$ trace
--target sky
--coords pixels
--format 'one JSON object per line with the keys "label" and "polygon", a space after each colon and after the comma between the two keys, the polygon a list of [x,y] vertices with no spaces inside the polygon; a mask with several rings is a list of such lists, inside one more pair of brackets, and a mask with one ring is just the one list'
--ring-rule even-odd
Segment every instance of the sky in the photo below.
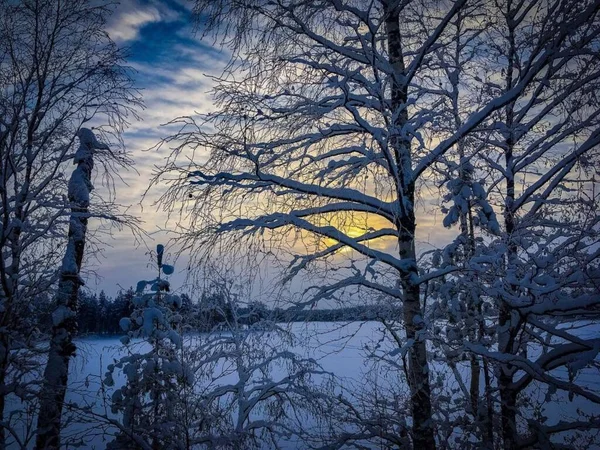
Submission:
{"label": "sky", "polygon": [[[107,30],[112,39],[127,52],[127,64],[132,68],[135,81],[142,93],[145,109],[139,112],[142,120],[134,120],[123,136],[125,147],[135,161],[135,170],[122,171],[118,174],[124,181],[116,183],[116,202],[129,208],[126,213],[137,216],[143,221],[142,226],[147,234],[142,241],[135,238],[129,230],[111,230],[111,236],[102,235],[101,251],[87,257],[86,287],[93,292],[104,290],[111,296],[121,289],[136,285],[138,280],[153,277],[155,272],[148,266],[149,260],[148,249],[168,240],[167,230],[175,225],[168,221],[166,215],[158,211],[154,203],[159,194],[158,189],[152,191],[141,201],[155,166],[160,166],[166,155],[165,151],[148,150],[168,134],[168,130],[162,125],[179,116],[208,110],[210,106],[210,94],[211,82],[205,75],[218,75],[227,60],[227,54],[195,37],[191,19],[191,2],[184,0],[121,0],[107,23]],[[178,271],[172,278],[172,283],[182,286],[186,278]]]}
{"label": "sky", "polygon": [[[143,240],[136,239],[129,230],[112,230],[110,235],[102,235],[101,251],[89,255],[86,262],[86,285],[89,290],[97,293],[103,290],[110,296],[137,284],[139,280],[154,277],[156,273],[149,264],[148,250],[160,243],[167,244],[170,236],[169,231],[175,228],[176,223],[159,210],[155,203],[162,190],[160,186],[153,187],[143,198],[155,167],[160,166],[168,154],[168,149],[148,150],[169,134],[169,130],[163,125],[176,117],[209,111],[212,107],[210,91],[213,83],[206,75],[219,75],[228,60],[227,52],[211,45],[211,40],[202,41],[194,32],[191,10],[193,3],[188,0],[121,0],[107,24],[107,30],[112,39],[128,53],[127,63],[135,70],[134,78],[141,91],[146,108],[140,114],[142,121],[133,121],[123,137],[127,149],[135,162],[135,170],[118,173],[123,180],[116,185],[116,202],[128,207],[127,213],[140,217],[146,235]],[[432,214],[426,203],[418,218],[421,241],[438,244],[449,241],[456,231],[440,229],[441,214]],[[193,290],[185,275],[189,255],[181,255],[175,265],[177,270],[170,280],[173,287],[184,292]],[[174,255],[171,246],[171,256],[167,256],[168,262],[172,262]]]}

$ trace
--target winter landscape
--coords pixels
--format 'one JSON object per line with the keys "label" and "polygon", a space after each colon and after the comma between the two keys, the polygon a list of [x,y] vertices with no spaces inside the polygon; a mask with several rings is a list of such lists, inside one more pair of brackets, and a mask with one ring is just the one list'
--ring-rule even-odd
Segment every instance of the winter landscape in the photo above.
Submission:
{"label": "winter landscape", "polygon": [[600,449],[600,214],[600,0],[124,0],[120,2],[77,0],[0,0],[0,449],[505,449]]}

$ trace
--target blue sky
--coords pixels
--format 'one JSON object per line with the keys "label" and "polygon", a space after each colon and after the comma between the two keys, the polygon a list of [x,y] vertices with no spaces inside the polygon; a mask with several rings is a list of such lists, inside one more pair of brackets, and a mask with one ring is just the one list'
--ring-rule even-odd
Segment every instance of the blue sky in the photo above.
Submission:
{"label": "blue sky", "polygon": [[[210,81],[205,75],[218,75],[227,60],[227,55],[194,36],[191,18],[191,1],[122,0],[115,9],[107,24],[107,30],[113,40],[128,53],[128,65],[133,68],[137,85],[141,88],[146,109],[140,112],[142,121],[133,121],[124,136],[125,145],[135,161],[135,171],[121,172],[124,183],[118,182],[116,188],[117,203],[128,206],[128,214],[138,215],[143,221],[143,228],[151,235],[142,242],[136,242],[130,231],[111,229],[111,236],[103,236],[103,252],[87,257],[87,287],[95,293],[103,289],[110,295],[114,295],[119,289],[134,286],[138,280],[152,277],[155,273],[148,266],[148,248],[154,248],[157,243],[167,243],[167,233],[161,230],[173,228],[173,224],[153,204],[160,190],[154,190],[140,203],[154,167],[161,165],[167,152],[147,151],[169,132],[161,125],[178,116],[210,109]],[[186,278],[180,273],[172,277],[173,284],[182,287]],[[184,266],[186,261],[181,261],[179,265]],[[100,182],[96,181],[98,190]]]}

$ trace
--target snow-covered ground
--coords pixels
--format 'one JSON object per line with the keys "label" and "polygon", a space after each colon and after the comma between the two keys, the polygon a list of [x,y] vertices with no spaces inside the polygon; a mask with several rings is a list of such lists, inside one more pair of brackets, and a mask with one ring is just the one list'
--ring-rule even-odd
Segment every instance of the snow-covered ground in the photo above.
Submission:
{"label": "snow-covered ground", "polygon": [[[300,356],[314,358],[323,369],[339,377],[341,384],[350,389],[354,386],[363,386],[367,383],[378,383],[379,387],[385,389],[389,383],[401,380],[394,372],[387,372],[384,365],[379,365],[367,356],[375,351],[380,354],[394,349],[390,340],[382,339],[383,326],[377,322],[329,323],[310,322],[286,325],[296,338],[296,342],[291,349]],[[70,368],[70,382],[67,400],[87,409],[87,423],[81,423],[81,414],[67,414],[67,422],[64,432],[64,442],[81,443],[83,448],[104,449],[111,437],[104,434],[111,431],[110,425],[99,426],[102,421],[93,419],[93,413],[111,417],[110,406],[104,401],[111,393],[103,390],[101,381],[108,365],[119,359],[125,351],[118,337],[96,337],[79,338],[77,356]],[[573,416],[578,407],[591,414],[590,406],[576,399],[571,403],[566,395],[542,410],[549,419],[550,424]],[[438,373],[445,377],[449,392],[458,385],[445,364],[433,362],[431,368],[434,378]],[[600,383],[595,372],[583,370],[578,382],[600,390]],[[542,399],[547,389],[534,385],[530,388],[530,396]],[[285,376],[283,367],[275,367],[271,375],[275,379]],[[16,411],[23,406],[13,398],[9,400],[9,410]],[[261,337],[267,339],[270,345],[279,346],[276,335],[265,335]],[[234,381],[235,375],[230,373],[216,382],[229,383]],[[288,449],[303,448],[300,444],[286,442],[283,447]],[[123,383],[122,375],[115,371],[115,387]],[[581,333],[597,332],[597,328],[582,327]],[[463,375],[467,373],[467,366],[459,364],[458,369]],[[406,387],[401,385],[397,391],[406,393]],[[217,366],[216,371],[224,370],[222,366]],[[25,422],[20,429],[24,434]],[[188,336],[192,341],[196,336]]]}
{"label": "snow-covered ground", "polygon": [[[333,323],[309,322],[282,325],[292,331],[297,340],[293,347],[287,347],[300,356],[315,359],[323,369],[335,375],[347,386],[362,382],[370,367],[364,350],[381,336],[381,325],[375,322]],[[88,405],[101,414],[111,416],[109,405],[104,403],[106,392],[102,393],[102,385],[100,381],[106,371],[107,366],[124,355],[124,349],[117,336],[111,337],[85,337],[77,341],[79,350],[77,358],[70,369],[70,390],[67,395],[67,400],[82,405]],[[72,423],[65,428],[64,434],[69,437],[84,436],[85,445],[89,448],[103,449],[110,437],[101,435],[96,424]],[[218,383],[229,383],[237,381],[234,376],[219,364],[216,370],[223,372],[214,374],[219,378]],[[271,375],[273,379],[284,378],[284,368],[274,365]],[[123,375],[115,371],[115,388],[124,382]],[[303,446],[289,442],[284,444],[284,448],[303,448]],[[267,340],[280,339],[274,334],[262,335]],[[142,344],[137,350],[142,351],[149,348]],[[285,343],[275,344],[280,346],[283,351]],[[188,340],[193,340],[195,336],[187,336]]]}

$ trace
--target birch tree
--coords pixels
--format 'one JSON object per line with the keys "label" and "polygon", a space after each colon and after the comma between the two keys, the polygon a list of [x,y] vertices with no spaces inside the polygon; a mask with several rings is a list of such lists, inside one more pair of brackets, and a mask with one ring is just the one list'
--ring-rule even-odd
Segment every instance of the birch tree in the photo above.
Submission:
{"label": "birch tree", "polygon": [[76,349],[73,339],[77,331],[77,318],[79,289],[84,283],[80,275],[86,243],[91,191],[93,187],[91,180],[94,154],[101,150],[109,150],[108,146],[97,141],[92,131],[82,127],[78,132],[80,144],[73,161],[77,166],[70,178],[68,188],[68,197],[71,204],[71,214],[68,231],[68,240],[60,271],[60,276],[55,300],[56,306],[52,314],[52,330],[48,360],[44,373],[44,381],[40,395],[40,407],[38,415],[38,423],[37,448],[59,447],[60,443],[61,417],[67,386],[70,360],[74,354]]}
{"label": "birch tree", "polygon": [[[490,94],[497,95],[511,90],[521,79],[528,58],[555,37],[557,26],[564,20],[580,20],[581,26],[573,26],[576,31],[559,47],[555,58],[522,97],[509,103],[493,118],[495,133],[489,142],[495,150],[484,154],[485,160],[495,171],[494,190],[503,213],[504,236],[501,248],[504,253],[502,284],[493,286],[499,300],[498,339],[499,364],[498,379],[501,401],[504,448],[516,448],[522,444],[518,439],[519,400],[524,400],[524,389],[536,380],[550,390],[564,390],[596,403],[599,399],[590,387],[577,383],[577,372],[592,364],[597,351],[597,340],[585,338],[572,329],[577,321],[598,307],[598,198],[595,192],[600,140],[600,104],[597,97],[600,75],[600,40],[599,3],[592,1],[566,5],[562,2],[507,2],[500,2],[498,20],[489,30],[491,58],[501,61],[498,67],[502,77],[488,84]],[[544,445],[553,433],[553,426],[530,427],[526,442]],[[527,346],[542,345],[545,351],[538,357],[529,356]],[[554,430],[559,433],[569,429],[569,424],[563,423]],[[568,377],[556,373],[560,367],[568,368]],[[576,430],[578,420],[571,423]]]}
{"label": "birch tree", "polygon": [[[474,6],[488,6],[477,2],[378,1],[370,2],[237,1],[196,2],[202,32],[218,31],[233,53],[232,62],[215,86],[216,111],[199,117],[185,117],[173,121],[183,129],[167,141],[175,148],[157,181],[181,174],[162,199],[167,208],[181,208],[191,221],[182,232],[182,244],[205,255],[229,242],[232,248],[243,237],[266,252],[291,239],[284,280],[290,281],[308,272],[326,271],[327,275],[304,291],[302,306],[313,306],[332,298],[347,299],[357,290],[371,290],[401,303],[398,367],[405,367],[410,394],[412,447],[420,449],[436,448],[434,416],[426,341],[430,336],[423,309],[422,285],[459,269],[455,263],[426,273],[417,263],[416,234],[416,201],[439,163],[463,141],[484,131],[496,113],[516,101],[526,101],[531,92],[545,84],[544,75],[551,70],[564,49],[589,27],[594,4],[567,11],[567,5],[561,3],[551,34],[532,51],[523,55],[518,80],[466,111],[457,127],[445,127],[447,90],[438,87],[450,84],[455,74],[437,52],[461,36],[448,25],[459,15],[474,27],[488,28]],[[188,151],[209,151],[208,160],[187,159]],[[488,86],[474,76],[469,87],[473,92]],[[400,358],[405,350],[406,364]]]}
{"label": "birch tree", "polygon": [[[35,341],[40,339],[31,313],[37,306],[31,302],[39,293],[48,291],[56,281],[66,237],[70,205],[67,199],[67,178],[64,174],[73,156],[76,133],[82,123],[93,120],[99,131],[117,137],[139,101],[121,54],[102,29],[109,7],[91,5],[84,1],[25,0],[20,2],[0,1],[0,200],[1,204],[0,245],[0,413],[3,419],[0,429],[0,448],[7,446],[6,429],[10,432],[10,442],[24,445],[12,428],[11,419],[3,417],[6,397],[17,393],[25,401],[32,393],[31,384],[20,376],[24,363],[25,349],[33,349]],[[114,152],[98,160],[99,166],[113,168],[129,163],[128,156],[114,147]],[[97,202],[91,214],[96,216],[115,217],[109,202]],[[30,370],[37,365],[33,357]],[[15,348],[23,349],[17,356]]]}
{"label": "birch tree", "polygon": [[[595,248],[598,237],[597,211],[598,203],[595,171],[598,155],[598,104],[596,95],[598,79],[598,3],[586,1],[571,8],[560,2],[508,2],[497,3],[497,10],[485,32],[487,45],[477,64],[488,71],[474,72],[485,81],[476,103],[507,92],[518,83],[529,58],[555,37],[561,20],[575,20],[579,16],[583,25],[559,47],[557,56],[522,95],[492,115],[487,129],[474,136],[471,162],[487,169],[477,171],[492,186],[487,196],[503,216],[500,238],[485,242],[467,260],[467,265],[478,277],[467,284],[470,295],[480,291],[482,301],[495,306],[486,315],[497,318],[495,342],[485,337],[464,336],[468,349],[496,368],[502,425],[501,438],[506,449],[535,445],[548,446],[552,442],[570,439],[579,431],[589,432],[577,446],[588,446],[598,418],[576,415],[563,417],[561,421],[550,420],[541,411],[551,411],[560,398],[576,397],[590,408],[598,400],[591,386],[582,381],[581,373],[595,373],[596,340],[586,332],[586,318],[597,309],[598,258]],[[439,284],[443,297],[454,295],[458,277],[453,276]],[[446,226],[459,221],[462,235],[464,226],[462,212],[453,207],[446,219]],[[453,243],[445,252],[454,264],[459,255],[457,243]],[[456,190],[466,215],[473,202]],[[532,395],[533,386],[547,392],[546,397]],[[453,352],[465,347],[454,338]],[[540,411],[540,416],[533,420],[533,411]],[[581,427],[583,417],[589,426]]]}

